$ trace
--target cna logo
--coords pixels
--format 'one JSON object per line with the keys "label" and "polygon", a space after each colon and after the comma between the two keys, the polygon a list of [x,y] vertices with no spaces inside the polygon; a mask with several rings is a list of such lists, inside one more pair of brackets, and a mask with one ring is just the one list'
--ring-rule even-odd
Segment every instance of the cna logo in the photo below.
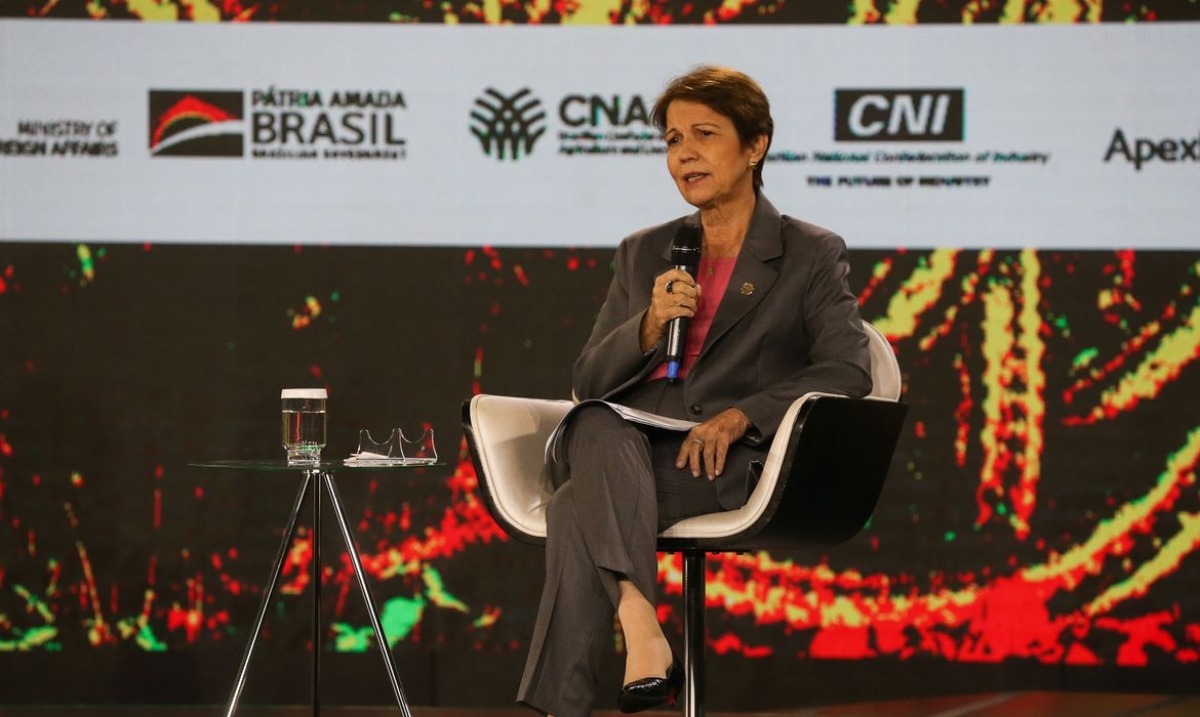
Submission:
{"label": "cna logo", "polygon": [[150,129],[149,146],[152,156],[183,157],[242,157],[244,152],[244,93],[240,91],[209,91],[149,90]]}
{"label": "cna logo", "polygon": [[510,160],[515,161],[532,153],[535,144],[545,131],[545,116],[540,99],[535,96],[529,88],[522,89],[509,97],[494,88],[487,88],[481,96],[474,101],[475,108],[470,112],[471,121],[470,130],[479,140],[484,154],[495,157],[499,161]]}
{"label": "cna logo", "polygon": [[841,142],[897,142],[901,141],[938,142],[958,142],[964,139],[965,90],[961,89],[926,89],[835,89],[835,140]]}

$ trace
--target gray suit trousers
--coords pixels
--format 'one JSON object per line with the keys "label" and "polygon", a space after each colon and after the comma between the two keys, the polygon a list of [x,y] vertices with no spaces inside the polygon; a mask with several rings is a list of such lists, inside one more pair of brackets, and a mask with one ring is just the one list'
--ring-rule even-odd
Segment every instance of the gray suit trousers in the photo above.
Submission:
{"label": "gray suit trousers", "polygon": [[592,708],[603,647],[611,642],[619,579],[628,578],[653,604],[657,576],[656,533],[683,518],[722,510],[714,483],[673,467],[684,434],[653,430],[627,422],[603,404],[582,407],[569,420],[565,442],[566,469],[554,477],[556,489],[547,511],[546,580],[517,701],[542,713],[565,717],[588,715]]}

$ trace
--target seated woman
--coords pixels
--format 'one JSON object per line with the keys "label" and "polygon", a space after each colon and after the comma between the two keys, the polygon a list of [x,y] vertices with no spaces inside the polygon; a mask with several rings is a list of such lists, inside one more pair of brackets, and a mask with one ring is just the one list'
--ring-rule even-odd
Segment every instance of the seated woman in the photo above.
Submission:
{"label": "seated woman", "polygon": [[[683,518],[742,507],[752,490],[773,435],[790,403],[810,390],[862,396],[871,390],[868,342],[847,277],[849,271],[844,240],[826,229],[780,214],[762,193],[762,167],[774,130],[767,97],[753,79],[729,68],[701,67],[670,82],[653,109],[653,120],[665,136],[668,170],[684,199],[700,211],[627,237],[616,251],[615,274],[591,336],[574,367],[573,388],[578,399],[602,399],[664,416],[698,422],[685,433],[628,422],[602,402],[587,403],[568,414],[554,470],[556,491],[547,509],[546,580],[518,700],[541,713],[569,717],[591,712],[602,650],[608,643],[615,608],[628,652],[618,705],[626,713],[673,702],[682,684],[682,671],[658,622],[655,608],[656,534]],[[701,259],[695,276],[672,265],[672,241],[682,224],[697,225],[702,233]],[[679,380],[666,379],[664,335],[676,317],[691,319]]]}

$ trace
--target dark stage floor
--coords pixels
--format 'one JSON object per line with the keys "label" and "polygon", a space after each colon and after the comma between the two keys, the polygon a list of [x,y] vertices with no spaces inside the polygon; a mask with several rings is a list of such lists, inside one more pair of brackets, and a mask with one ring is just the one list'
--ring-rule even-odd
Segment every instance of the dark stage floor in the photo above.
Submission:
{"label": "dark stage floor", "polygon": [[[711,717],[1134,717],[1191,717],[1200,713],[1200,695],[1179,696],[1132,694],[1041,692],[1007,693],[943,697],[810,708],[796,710],[748,713],[714,712]],[[202,717],[224,715],[221,707],[149,706],[0,706],[0,715],[7,717]],[[528,717],[532,712],[516,709],[488,710],[414,707],[414,717]],[[313,713],[307,705],[286,707],[243,707],[237,714],[252,717],[305,717]],[[326,706],[320,712],[327,717],[381,717],[399,712],[396,708]],[[613,717],[617,712],[596,712],[597,717]],[[659,711],[648,714],[678,714],[678,711]]]}

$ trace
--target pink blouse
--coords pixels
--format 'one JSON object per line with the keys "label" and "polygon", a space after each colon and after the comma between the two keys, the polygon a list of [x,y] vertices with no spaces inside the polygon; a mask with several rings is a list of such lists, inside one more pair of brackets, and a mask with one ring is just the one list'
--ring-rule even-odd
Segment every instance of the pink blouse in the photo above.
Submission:
{"label": "pink blouse", "polygon": [[[685,378],[699,356],[712,323],[731,278],[738,257],[708,259],[702,256],[699,266],[697,280],[701,287],[701,294],[695,315],[691,319],[687,334],[684,362],[680,369],[680,378]],[[667,365],[664,360],[645,380],[650,381],[667,378]]]}

